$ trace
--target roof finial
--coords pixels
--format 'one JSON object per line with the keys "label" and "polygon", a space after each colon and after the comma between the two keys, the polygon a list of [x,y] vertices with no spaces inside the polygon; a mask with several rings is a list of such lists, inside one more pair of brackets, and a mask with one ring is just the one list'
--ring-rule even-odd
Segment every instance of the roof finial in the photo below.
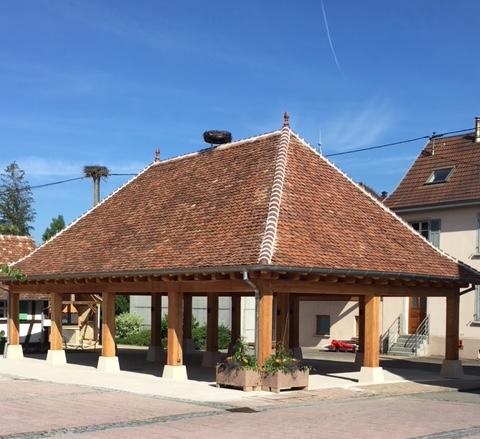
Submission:
{"label": "roof finial", "polygon": [[285,127],[289,127],[289,117],[290,117],[287,111],[286,113],[285,111],[284,115],[284,119],[283,126]]}
{"label": "roof finial", "polygon": [[159,162],[160,160],[160,149],[157,147],[156,146],[154,160],[155,162]]}

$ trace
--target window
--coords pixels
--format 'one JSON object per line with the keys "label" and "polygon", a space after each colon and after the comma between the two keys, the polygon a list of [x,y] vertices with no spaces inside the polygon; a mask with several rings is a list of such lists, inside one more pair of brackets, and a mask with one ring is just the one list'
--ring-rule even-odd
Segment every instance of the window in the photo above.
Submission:
{"label": "window", "polygon": [[475,312],[474,316],[474,320],[476,323],[480,323],[480,287],[477,285],[474,292],[475,296],[474,312]]}
{"label": "window", "polygon": [[443,183],[447,182],[451,175],[453,170],[453,166],[449,168],[445,168],[434,170],[430,175],[427,180],[425,184],[436,184]]}
{"label": "window", "polygon": [[19,309],[19,319],[20,321],[24,321],[28,320],[28,309],[29,301],[20,300]]}
{"label": "window", "polygon": [[477,215],[476,224],[476,234],[475,251],[474,255],[480,255],[480,214]]}
{"label": "window", "polygon": [[428,220],[410,223],[414,230],[415,230],[423,236],[436,247],[439,247],[440,242],[440,220],[436,219],[432,220]]}
{"label": "window", "polygon": [[330,333],[330,315],[317,315],[316,318],[316,335],[329,335]]}
{"label": "window", "polygon": [[0,300],[0,318],[7,318],[7,302],[2,300]]}

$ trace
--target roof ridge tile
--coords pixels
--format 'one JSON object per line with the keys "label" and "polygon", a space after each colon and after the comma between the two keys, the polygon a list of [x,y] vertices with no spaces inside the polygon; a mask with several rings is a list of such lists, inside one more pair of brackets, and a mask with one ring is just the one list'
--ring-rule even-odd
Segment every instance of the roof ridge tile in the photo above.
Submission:
{"label": "roof ridge tile", "polygon": [[281,131],[279,142],[278,151],[276,159],[274,176],[273,181],[264,233],[262,239],[260,247],[260,252],[258,260],[258,264],[271,264],[275,247],[279,217],[280,213],[280,207],[282,198],[288,159],[288,152],[291,134],[291,130],[288,126],[284,126]]}

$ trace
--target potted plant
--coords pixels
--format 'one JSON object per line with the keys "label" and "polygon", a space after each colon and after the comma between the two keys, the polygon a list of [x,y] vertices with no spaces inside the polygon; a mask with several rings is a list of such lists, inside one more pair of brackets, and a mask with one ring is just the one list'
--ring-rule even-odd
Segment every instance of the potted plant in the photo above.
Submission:
{"label": "potted plant", "polygon": [[255,357],[247,353],[247,346],[242,340],[238,340],[235,344],[233,354],[217,365],[216,372],[216,381],[217,387],[223,386],[228,387],[239,388],[244,391],[261,390],[261,375]]}
{"label": "potted plant", "polygon": [[277,393],[281,390],[292,389],[302,389],[308,387],[309,372],[310,368],[296,359],[280,345],[279,345],[274,353],[266,361],[262,370],[262,390],[272,391]]}
{"label": "potted plant", "polygon": [[6,342],[5,331],[1,330],[0,333],[0,354],[3,354],[4,352]]}

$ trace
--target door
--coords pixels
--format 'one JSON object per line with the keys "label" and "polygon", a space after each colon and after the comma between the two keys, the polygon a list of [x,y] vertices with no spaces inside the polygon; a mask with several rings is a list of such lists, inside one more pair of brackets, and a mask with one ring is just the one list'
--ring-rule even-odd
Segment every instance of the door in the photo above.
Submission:
{"label": "door", "polygon": [[409,334],[414,334],[419,326],[426,316],[426,298],[418,297],[410,297],[409,304],[409,309],[408,330]]}

